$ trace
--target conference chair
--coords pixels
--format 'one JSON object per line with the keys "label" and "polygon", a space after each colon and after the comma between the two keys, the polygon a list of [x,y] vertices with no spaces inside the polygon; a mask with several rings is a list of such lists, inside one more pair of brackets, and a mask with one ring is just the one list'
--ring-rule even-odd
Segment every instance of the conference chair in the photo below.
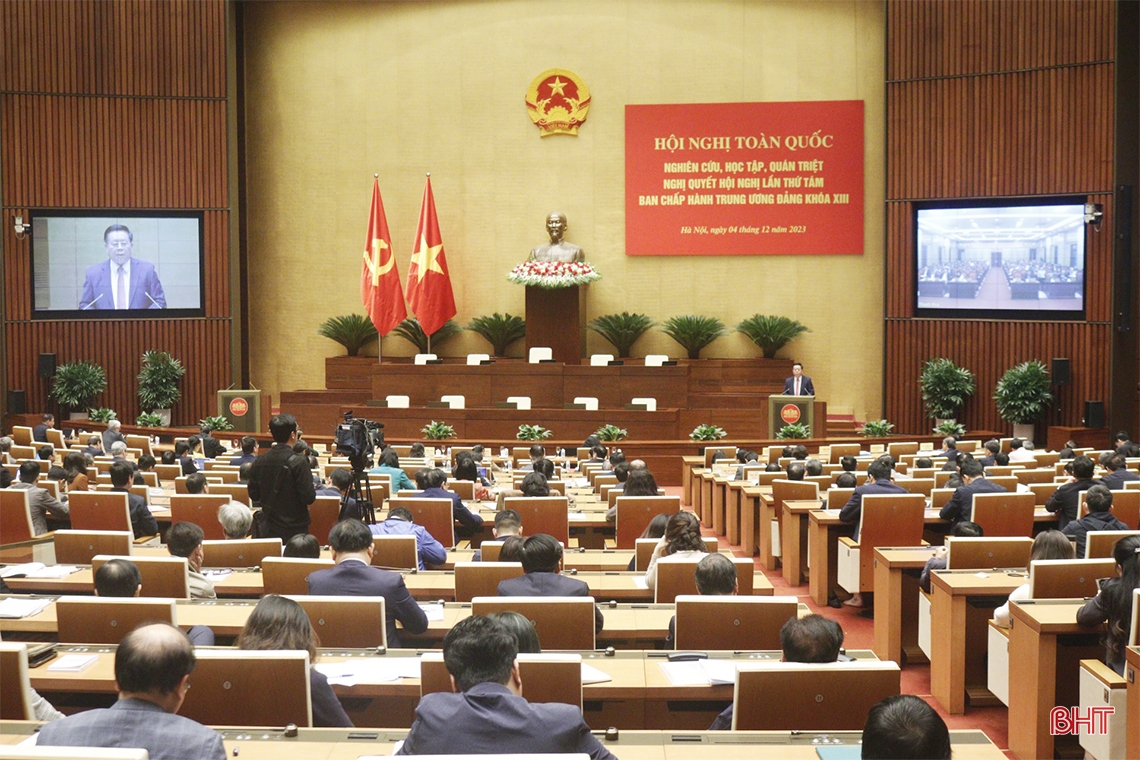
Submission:
{"label": "conference chair", "polygon": [[616,549],[633,549],[638,539],[652,520],[659,514],[671,515],[681,511],[680,496],[623,496],[619,494],[614,500],[617,515],[615,525]]}
{"label": "conference chair", "polygon": [[[9,455],[14,459],[21,462],[24,461],[37,460],[36,453],[36,447],[29,445],[23,445],[13,444],[9,450]],[[41,462],[41,467],[46,463]]]}
{"label": "conference chair", "polygon": [[839,464],[841,460],[844,456],[858,457],[860,453],[860,444],[832,444],[829,449],[829,457],[828,462],[831,464]]}
{"label": "conference chair", "polygon": [[114,598],[97,597],[60,597],[55,605],[59,641],[67,643],[102,644],[118,644],[121,638],[144,622],[167,622],[176,625],[176,604],[173,598]]}
{"label": "conference chair", "polygon": [[475,501],[475,481],[449,479],[446,484],[447,490],[458,494],[463,501],[468,502]]}
{"label": "conference chair", "polygon": [[411,534],[404,535],[391,535],[373,536],[373,551],[372,565],[393,570],[416,570],[418,566],[418,544],[416,536]]}
{"label": "conference chair", "polygon": [[142,585],[141,597],[151,597],[185,599],[189,598],[188,560],[184,557],[166,556],[147,556],[139,555],[119,556],[99,554],[93,557],[91,562],[93,575],[106,562],[112,559],[125,559],[135,564],[139,569]]}
{"label": "conference chair", "polygon": [[162,483],[174,483],[180,477],[182,477],[182,469],[180,464],[164,464],[156,463],[154,470],[158,477]]}
{"label": "conference chair", "polygon": [[919,479],[927,479],[934,480],[936,473],[940,471],[940,470],[934,467],[926,468],[908,467],[907,474],[910,478]]}
{"label": "conference chair", "polygon": [[[672,604],[679,595],[698,595],[694,574],[700,558],[666,561],[658,560],[656,567],[655,604]],[[741,597],[752,596],[753,586],[755,566],[751,558],[730,557],[737,571],[738,585],[738,592]]]}
{"label": "conference chair", "polygon": [[1016,492],[1017,490],[1018,480],[1016,475],[998,476],[994,476],[992,477],[987,475],[987,480],[1006,489],[1009,492]]}
{"label": "conference chair", "polygon": [[27,645],[19,642],[0,642],[0,693],[4,694],[0,702],[0,720],[35,720],[35,715],[31,700],[31,690],[27,650]]}
{"label": "conference chair", "polygon": [[935,482],[934,484],[935,488],[946,488],[950,477],[955,474],[954,472],[940,470],[934,473],[934,478]]}
{"label": "conference chair", "polygon": [[388,500],[388,510],[404,507],[413,515],[413,522],[424,527],[426,531],[446,548],[455,547],[455,521],[451,499],[395,497]]}
{"label": "conference chair", "polygon": [[[1117,758],[1130,757],[1127,750],[1129,713],[1128,708],[1128,677],[1119,675],[1099,659],[1082,659],[1080,663],[1078,684],[1080,716],[1091,715],[1090,708],[1110,709],[1100,725],[1106,730],[1093,732],[1086,730],[1080,732],[1079,744],[1089,758]],[[1140,589],[1133,596],[1133,621],[1137,619],[1137,606],[1140,602]],[[1135,647],[1138,643],[1135,633],[1136,627],[1134,622],[1130,645]],[[1137,730],[1134,717],[1133,733]],[[1130,668],[1126,666],[1126,675]],[[1133,671],[1132,678],[1137,676]]]}
{"label": "conference chair", "polygon": [[[521,563],[490,561],[485,555],[483,562],[455,562],[455,602],[469,602],[478,597],[497,596],[499,583],[512,578],[519,577],[524,574]],[[496,560],[501,543],[495,549]]]}
{"label": "conference chair", "polygon": [[56,563],[62,565],[90,565],[94,557],[101,554],[110,555],[128,556],[132,554],[133,540],[133,533],[126,531],[102,531],[60,530],[53,533],[53,540]]}
{"label": "conference chair", "polygon": [[1035,506],[1043,507],[1058,488],[1059,484],[1055,482],[1049,482],[1045,483],[1031,483],[1027,486],[1034,497]]}
{"label": "conference chair", "polygon": [[265,557],[262,563],[263,594],[293,595],[308,594],[307,576],[316,571],[333,567],[335,563],[331,560],[319,559],[272,557]]}
{"label": "conference chair", "polygon": [[328,534],[339,519],[341,504],[341,498],[336,496],[316,496],[313,502],[309,505],[310,521],[308,532],[316,537],[319,544],[323,546],[328,544]]}
{"label": "conference chair", "polygon": [[718,461],[732,460],[736,457],[737,447],[733,446],[711,446],[705,448],[704,455],[704,468],[707,469],[713,466],[714,457],[719,451],[720,455]]}
{"label": "conference chair", "polygon": [[[635,564],[634,568],[636,572],[646,572],[654,550],[660,539],[650,538],[645,539],[641,538],[637,538],[634,545],[635,559]],[[706,552],[713,553],[718,551],[718,542],[715,537],[705,536],[702,539]]]}
{"label": "conference chair", "polygon": [[1140,531],[1134,530],[1126,531],[1091,531],[1086,534],[1085,559],[1112,558],[1115,547],[1118,541],[1131,536],[1140,536]]}
{"label": "conference chair", "polygon": [[534,625],[543,650],[593,650],[595,646],[595,606],[593,597],[526,597],[522,596],[512,597],[487,596],[472,598],[472,615],[486,615],[493,612],[515,611],[528,618]]}
{"label": "conference chair", "polygon": [[530,347],[528,354],[528,363],[535,364],[549,362],[553,362],[553,352],[551,347]]}
{"label": "conference chair", "polygon": [[934,486],[934,479],[918,478],[900,478],[894,482],[909,493],[914,494],[920,494],[926,497],[930,496]]}
{"label": "conference chair", "polygon": [[887,449],[886,453],[897,461],[904,455],[909,454],[917,454],[920,445],[916,442],[893,442],[887,444]]}
{"label": "conference chair", "polygon": [[858,543],[846,536],[840,536],[838,550],[837,581],[839,586],[852,594],[874,590],[873,548],[878,546],[895,547],[921,545],[924,526],[925,498],[920,494],[900,495],[865,495],[862,500]]}
{"label": "conference chair", "polygon": [[220,495],[228,497],[229,500],[239,502],[247,506],[251,506],[251,501],[248,492],[248,488],[246,484],[242,483],[223,483],[210,485],[210,491],[211,495]]}
{"label": "conference chair", "polygon": [[[190,495],[186,485],[186,478],[190,476],[180,476],[174,479],[175,491],[175,495]],[[222,477],[214,474],[210,474],[205,476],[208,488],[212,488],[213,486],[224,482]]]}
{"label": "conference chair", "polygon": [[8,544],[30,541],[35,537],[30,509],[29,490],[25,489],[0,489],[0,536],[3,543]]}
{"label": "conference chair", "polygon": [[973,502],[970,519],[981,527],[986,537],[1007,536],[1032,536],[1036,498],[1032,493],[1012,492],[1002,493],[978,493],[973,495]]}
{"label": "conference chair", "polygon": [[846,662],[811,664],[779,662],[738,666],[734,688],[732,730],[826,731],[860,731],[864,726],[869,710],[882,699],[900,694],[900,671],[898,663],[873,661]]}
{"label": "conference chair", "polygon": [[1019,470],[1023,470],[1027,467],[1026,463],[1015,463],[1007,466],[991,465],[985,468],[986,475],[989,480],[995,477],[1015,476]]}
{"label": "conference chair", "polygon": [[1029,580],[1032,599],[1077,599],[1094,597],[1098,592],[1098,579],[1110,578],[1115,576],[1115,561],[1111,558],[1055,560],[1035,560],[1029,564]]}
{"label": "conference chair", "polygon": [[[813,481],[792,481],[784,479],[776,479],[772,483],[773,518],[769,527],[771,531],[771,543],[773,556],[782,557],[782,531],[783,504],[787,501],[819,500],[820,483]],[[760,525],[757,529],[764,530],[766,526]]]}
{"label": "conference chair", "polygon": [[226,538],[218,517],[218,512],[221,506],[231,501],[228,495],[204,494],[181,494],[175,493],[170,496],[171,525],[183,522],[191,522],[202,528],[206,539],[222,541]]}
{"label": "conference chair", "polygon": [[293,595],[289,597],[300,604],[305,611],[324,648],[387,648],[386,635],[385,597],[365,597]]}
{"label": "conference chair", "polygon": [[438,356],[433,353],[417,353],[414,357],[414,364],[417,366],[425,366],[431,363],[434,363],[438,361]]}
{"label": "conference chair", "polygon": [[26,447],[32,447],[34,442],[33,435],[33,428],[28,426],[13,426],[11,436],[15,445]]}
{"label": "conference chair", "polygon": [[841,510],[850,499],[854,492],[855,488],[845,488],[831,487],[826,492],[823,501],[823,508],[829,510]]}
{"label": "conference chair", "polygon": [[[1130,530],[1140,530],[1140,491],[1121,491],[1112,491],[1112,514],[1119,520],[1127,525]],[[1078,512],[1081,518],[1089,513],[1086,502],[1087,491],[1083,491],[1078,494],[1079,503]]]}
{"label": "conference chair", "polygon": [[675,646],[676,650],[717,650],[742,651],[775,650],[781,648],[780,630],[785,623],[798,615],[798,602],[795,596],[725,596],[679,595],[675,598],[676,611]]}
{"label": "conference chair", "polygon": [[150,437],[144,435],[126,434],[126,441],[128,450],[135,449],[147,454],[153,456],[152,443]]}
{"label": "conference chair", "polygon": [[669,355],[660,354],[647,354],[644,363],[646,367],[658,367],[663,366],[670,361]]}
{"label": "conference chair", "polygon": [[1033,483],[1052,483],[1054,478],[1054,474],[1052,469],[1028,469],[1022,468],[1017,470],[1013,473],[1018,480],[1018,484],[1027,486]]}
{"label": "conference chair", "polygon": [[504,499],[504,509],[513,509],[518,512],[527,535],[533,535],[544,533],[552,536],[566,547],[569,543],[568,498],[564,496],[549,496],[545,497],[509,497]]}
{"label": "conference chair", "polygon": [[466,358],[466,364],[470,366],[477,366],[491,363],[491,357],[487,354],[483,353],[481,354],[468,354]]}
{"label": "conference chair", "polygon": [[312,726],[309,652],[300,650],[262,651],[199,648],[196,652],[196,663],[192,678],[193,687],[187,693],[178,714],[205,725],[277,727],[293,724],[299,727]]}
{"label": "conference chair", "polygon": [[203,566],[215,568],[243,568],[260,566],[266,557],[280,558],[284,547],[280,538],[265,538],[263,539],[206,540],[202,543],[204,554]]}
{"label": "conference chair", "polygon": [[[568,653],[523,653],[518,655],[517,660],[528,703],[561,703],[573,705],[582,710],[582,658],[580,654]],[[446,667],[441,651],[424,652],[420,659],[421,673],[421,699],[424,695],[440,692],[449,693],[453,692],[449,673]]]}
{"label": "conference chair", "polygon": [[133,533],[133,528],[130,520],[128,494],[123,492],[90,491],[73,493],[69,497],[69,515],[72,528],[78,530],[113,531],[127,531]]}

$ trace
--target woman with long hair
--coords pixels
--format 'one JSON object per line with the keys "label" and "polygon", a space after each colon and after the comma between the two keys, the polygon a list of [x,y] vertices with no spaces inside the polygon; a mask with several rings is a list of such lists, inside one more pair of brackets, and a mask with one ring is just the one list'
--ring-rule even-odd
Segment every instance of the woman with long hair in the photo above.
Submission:
{"label": "woman with long hair", "polygon": [[[1034,560],[1070,560],[1075,558],[1075,551],[1072,543],[1060,530],[1047,530],[1037,535],[1033,542],[1031,551],[1030,566]],[[1005,628],[1011,627],[1010,608],[1010,602],[1026,600],[1030,599],[1030,584],[1026,582],[1013,591],[1005,604],[995,609],[993,619],[996,625]],[[1029,570],[1027,565],[1026,578]]]}
{"label": "woman with long hair", "polygon": [[354,727],[324,675],[311,667],[318,657],[319,640],[306,613],[299,603],[282,596],[270,594],[263,597],[251,613],[237,642],[237,648],[247,650],[299,650],[308,651],[310,658],[310,683],[313,725],[317,727]]}
{"label": "woman with long hair", "polygon": [[658,487],[651,473],[646,469],[632,469],[629,473],[626,483],[621,493],[622,496],[655,496],[659,495]]}
{"label": "woman with long hair", "polygon": [[1140,587],[1140,536],[1128,536],[1117,542],[1113,554],[1118,575],[1104,583],[1097,595],[1078,610],[1076,617],[1079,625],[1086,626],[1096,626],[1107,621],[1106,642],[1106,664],[1120,675],[1124,674],[1125,660],[1124,649],[1128,645],[1129,629],[1133,613],[1134,591]]}
{"label": "woman with long hair", "polygon": [[671,515],[666,525],[665,533],[655,548],[646,573],[646,584],[649,589],[655,589],[657,567],[658,561],[666,557],[674,557],[678,559],[698,559],[707,553],[700,531],[700,523],[697,517],[691,512],[682,511]]}
{"label": "woman with long hair", "polygon": [[71,451],[66,454],[63,459],[63,467],[67,472],[68,491],[84,491],[89,490],[89,486],[86,461],[81,453],[75,451]]}

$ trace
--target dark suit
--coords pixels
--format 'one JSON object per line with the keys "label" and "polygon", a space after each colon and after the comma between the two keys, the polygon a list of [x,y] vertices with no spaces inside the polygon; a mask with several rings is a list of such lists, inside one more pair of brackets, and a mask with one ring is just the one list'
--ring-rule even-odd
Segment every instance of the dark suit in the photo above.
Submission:
{"label": "dark suit", "polygon": [[230,462],[230,466],[234,466],[239,467],[245,464],[255,462],[257,458],[256,454],[242,454],[242,455],[231,458]]}
{"label": "dark suit", "polygon": [[229,451],[215,437],[209,436],[202,436],[202,442],[203,452],[205,457],[211,459],[215,459]]}
{"label": "dark suit", "polygon": [[[810,376],[802,375],[801,378],[800,396],[814,396],[815,394],[813,383]],[[783,391],[783,395],[798,395],[794,393],[795,387],[795,376],[786,379]]]}
{"label": "dark suit", "polygon": [[47,443],[48,441],[46,433],[49,428],[49,426],[45,424],[41,424],[33,427],[33,442]]}
{"label": "dark suit", "polygon": [[1080,493],[1097,484],[1097,480],[1089,479],[1079,479],[1059,486],[1046,503],[1045,509],[1051,512],[1058,512],[1058,528],[1063,531],[1069,522],[1078,518],[1078,509]]}
{"label": "dark suit", "polygon": [[397,619],[412,635],[421,634],[426,630],[428,621],[425,613],[411,596],[400,574],[374,567],[355,559],[348,559],[329,569],[317,571],[308,576],[307,581],[310,594],[340,596],[382,596],[385,600],[387,639],[388,648],[397,648],[401,646],[395,623]]}
{"label": "dark suit", "polygon": [[186,455],[178,459],[182,469],[182,475],[185,476],[196,473],[198,470],[193,458],[188,455]]}
{"label": "dark suit", "polygon": [[[153,264],[132,257],[130,264],[131,268],[127,306],[131,309],[149,309],[166,308],[165,296]],[[96,310],[114,310],[115,306],[112,287],[112,277],[117,275],[117,265],[113,275],[111,259],[106,259],[100,263],[87,267],[83,291],[78,308]]]}
{"label": "dark suit", "polygon": [[354,725],[346,713],[342,705],[329,684],[326,676],[315,669],[310,668],[310,687],[313,727],[353,727]]}
{"label": "dark suit", "polygon": [[262,537],[279,537],[285,542],[294,535],[306,533],[311,520],[308,507],[315,499],[315,489],[307,457],[294,454],[289,444],[276,444],[270,450],[258,457],[252,466],[248,486],[249,496],[254,505],[264,510],[268,523],[268,533]]}
{"label": "dark suit", "polygon": [[125,435],[118,431],[104,430],[102,434],[103,453],[110,456],[111,450],[111,446],[116,442],[121,441],[125,443],[126,441]]}
{"label": "dark suit", "polygon": [[858,540],[862,500],[864,495],[895,495],[908,493],[905,489],[889,480],[866,483],[862,486],[855,488],[849,500],[841,510],[839,516],[842,521],[856,523],[856,528],[853,540]]}
{"label": "dark suit", "polygon": [[1124,490],[1124,482],[1131,482],[1140,481],[1140,475],[1122,468],[1121,469],[1111,472],[1103,476],[1099,482],[1107,487],[1111,490]]}
{"label": "dark suit", "polygon": [[150,510],[143,497],[118,489],[112,489],[112,491],[128,494],[130,520],[135,538],[158,535],[159,531],[156,520]]}
{"label": "dark suit", "polygon": [[979,493],[1007,492],[1007,489],[980,476],[967,485],[963,485],[956,489],[948,502],[940,511],[940,518],[955,523],[970,520],[972,513],[973,495]]}
{"label": "dark suit", "polygon": [[434,754],[560,754],[587,753],[592,760],[617,760],[593,735],[576,706],[556,703],[530,703],[522,697],[516,696],[503,684],[484,681],[459,694],[442,692],[425,695],[417,704],[415,720],[398,755]]}
{"label": "dark suit", "polygon": [[[499,596],[591,596],[589,588],[585,582],[556,573],[544,572],[531,572],[522,576],[502,581],[498,587]],[[595,605],[595,631],[600,633],[604,624],[604,616]]]}
{"label": "dark suit", "polygon": [[1061,530],[1063,534],[1075,540],[1076,548],[1076,558],[1084,559],[1087,534],[1093,531],[1121,531],[1129,529],[1127,525],[1115,517],[1109,512],[1091,512],[1084,517],[1070,522]]}
{"label": "dark suit", "polygon": [[440,488],[428,488],[411,496],[419,498],[435,498],[439,499],[446,498],[452,501],[454,519],[466,528],[471,529],[478,528],[484,522],[481,516],[472,512],[464,505],[461,497],[456,493]]}
{"label": "dark suit", "polygon": [[78,713],[62,720],[45,724],[40,730],[37,743],[42,746],[142,748],[147,750],[152,760],[224,760],[226,753],[221,734],[188,718],[166,712],[156,704],[140,699],[121,699],[108,709],[96,709]]}

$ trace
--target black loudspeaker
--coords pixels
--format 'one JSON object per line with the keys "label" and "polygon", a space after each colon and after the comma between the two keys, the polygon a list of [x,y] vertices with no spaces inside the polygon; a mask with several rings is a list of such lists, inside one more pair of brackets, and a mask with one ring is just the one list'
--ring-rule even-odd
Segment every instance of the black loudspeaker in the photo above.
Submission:
{"label": "black loudspeaker", "polygon": [[1103,401],[1093,401],[1085,400],[1084,423],[1085,427],[1095,429],[1106,428],[1106,421],[1105,406]]}
{"label": "black loudspeaker", "polygon": [[1057,386],[1068,385],[1071,381],[1071,364],[1069,358],[1053,358],[1051,365],[1051,378],[1052,384]]}
{"label": "black loudspeaker", "polygon": [[26,414],[26,394],[24,390],[8,390],[6,399],[7,403],[7,411],[11,414]]}
{"label": "black loudspeaker", "polygon": [[38,361],[38,376],[42,378],[53,378],[56,372],[56,354],[48,354],[40,353]]}

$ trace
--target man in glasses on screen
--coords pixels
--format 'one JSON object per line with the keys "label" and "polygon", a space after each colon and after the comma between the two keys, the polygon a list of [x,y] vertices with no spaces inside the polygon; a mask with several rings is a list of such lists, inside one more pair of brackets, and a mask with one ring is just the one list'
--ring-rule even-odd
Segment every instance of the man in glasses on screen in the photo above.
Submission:
{"label": "man in glasses on screen", "polygon": [[153,264],[132,257],[133,234],[125,225],[113,224],[106,229],[103,239],[109,259],[87,268],[83,293],[79,305],[80,310],[95,309],[105,310],[150,309],[166,309],[165,295]]}

